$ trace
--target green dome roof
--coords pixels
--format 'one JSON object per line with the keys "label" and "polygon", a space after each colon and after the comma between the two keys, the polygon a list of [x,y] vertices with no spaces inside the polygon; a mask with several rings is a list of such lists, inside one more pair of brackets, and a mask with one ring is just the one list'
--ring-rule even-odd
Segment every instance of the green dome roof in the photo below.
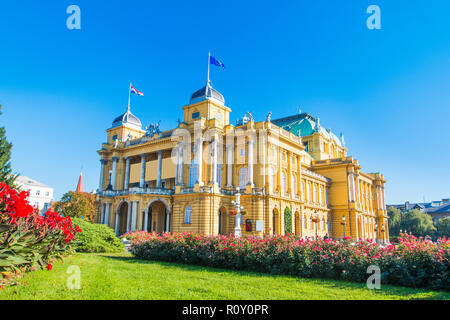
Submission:
{"label": "green dome roof", "polygon": [[271,121],[276,125],[298,136],[303,137],[312,135],[314,132],[318,132],[326,138],[330,140],[334,140],[339,146],[343,147],[343,143],[335,134],[328,130],[320,126],[318,119],[312,116],[307,113],[302,113],[300,114]]}

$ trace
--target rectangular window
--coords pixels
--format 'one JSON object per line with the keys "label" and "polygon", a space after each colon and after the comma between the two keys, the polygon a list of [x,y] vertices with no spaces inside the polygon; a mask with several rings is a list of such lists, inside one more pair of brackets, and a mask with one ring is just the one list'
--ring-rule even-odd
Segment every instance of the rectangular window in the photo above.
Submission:
{"label": "rectangular window", "polygon": [[192,114],[192,119],[198,119],[200,117],[200,113],[198,112],[196,112]]}
{"label": "rectangular window", "polygon": [[39,196],[40,194],[40,190],[37,190],[36,192],[36,196]]}

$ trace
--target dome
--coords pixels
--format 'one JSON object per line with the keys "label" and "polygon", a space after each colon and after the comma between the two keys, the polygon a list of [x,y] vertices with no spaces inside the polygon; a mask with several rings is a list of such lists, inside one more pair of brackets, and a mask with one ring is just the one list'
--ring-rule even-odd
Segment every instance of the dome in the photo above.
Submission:
{"label": "dome", "polygon": [[205,100],[210,99],[215,101],[218,102],[223,105],[225,104],[225,100],[223,96],[216,90],[210,86],[208,84],[208,88],[207,90],[206,86],[200,89],[193,93],[190,100],[190,104],[196,103]]}
{"label": "dome", "polygon": [[134,127],[140,129],[142,129],[142,125],[140,120],[128,110],[125,113],[117,117],[113,122],[112,127],[118,127],[116,126],[126,125]]}

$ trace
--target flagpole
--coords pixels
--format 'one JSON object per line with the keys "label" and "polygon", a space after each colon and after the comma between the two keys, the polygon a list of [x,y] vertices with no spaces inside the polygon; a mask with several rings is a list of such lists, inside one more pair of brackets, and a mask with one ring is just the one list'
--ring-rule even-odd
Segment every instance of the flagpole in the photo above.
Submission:
{"label": "flagpole", "polygon": [[208,69],[207,80],[207,84],[206,88],[208,88],[210,80],[209,81],[210,77],[210,51],[208,54]]}
{"label": "flagpole", "polygon": [[131,83],[130,81],[129,90],[129,94],[128,103],[128,107],[127,112],[130,112],[130,104],[131,90]]}

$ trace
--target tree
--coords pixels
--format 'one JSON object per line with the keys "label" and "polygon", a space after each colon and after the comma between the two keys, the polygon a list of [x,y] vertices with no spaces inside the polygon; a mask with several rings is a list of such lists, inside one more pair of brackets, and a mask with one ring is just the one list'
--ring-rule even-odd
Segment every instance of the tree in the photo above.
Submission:
{"label": "tree", "polygon": [[415,236],[433,236],[436,228],[430,215],[424,213],[417,209],[413,209],[403,214],[400,225],[400,229],[410,232]]}
{"label": "tree", "polygon": [[292,233],[292,213],[290,209],[289,208],[285,208],[284,217],[285,229],[285,233],[286,235]]}
{"label": "tree", "polygon": [[389,207],[388,209],[389,223],[389,234],[392,236],[398,236],[400,232],[400,229],[402,217],[402,212],[398,209],[394,207]]}
{"label": "tree", "polygon": [[55,204],[55,210],[56,210],[65,216],[73,218],[79,218],[83,217],[83,219],[90,222],[94,222],[95,210],[95,195],[89,193],[79,192],[74,192],[70,191],[63,195],[60,201]]}
{"label": "tree", "polygon": [[[10,158],[11,160],[11,152],[12,144],[7,141],[6,136],[6,132],[4,127],[0,127],[0,181],[2,181],[9,185],[9,186],[14,187],[14,182],[16,178],[16,175],[12,174],[11,163]],[[1,110],[2,106],[0,104],[0,116],[1,114]]]}
{"label": "tree", "polygon": [[437,223],[437,232],[439,236],[449,238],[450,236],[450,217],[446,217],[439,219]]}

